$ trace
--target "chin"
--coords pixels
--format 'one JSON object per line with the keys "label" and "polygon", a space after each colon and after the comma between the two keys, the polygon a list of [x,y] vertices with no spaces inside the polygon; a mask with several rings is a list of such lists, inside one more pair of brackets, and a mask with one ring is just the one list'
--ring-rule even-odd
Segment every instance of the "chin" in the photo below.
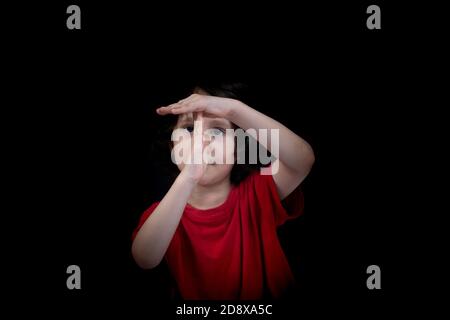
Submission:
{"label": "chin", "polygon": [[213,165],[213,166],[207,168],[207,170],[203,176],[198,183],[199,185],[206,186],[215,184],[229,177],[231,170],[226,169],[219,166],[217,166]]}
{"label": "chin", "polygon": [[220,181],[220,178],[215,175],[214,175],[209,172],[210,173],[205,173],[199,181],[198,184],[202,186],[206,186],[211,185],[217,182],[218,181]]}

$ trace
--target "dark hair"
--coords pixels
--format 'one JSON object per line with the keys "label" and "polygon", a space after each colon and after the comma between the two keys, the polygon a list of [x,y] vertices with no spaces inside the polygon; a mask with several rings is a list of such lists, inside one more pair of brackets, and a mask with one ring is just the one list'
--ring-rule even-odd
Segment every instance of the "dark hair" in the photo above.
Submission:
{"label": "dark hair", "polygon": [[[170,153],[172,146],[171,135],[177,121],[177,117],[172,117],[160,117],[161,121],[161,126],[157,133],[156,142],[153,146],[153,156],[162,156],[157,163],[158,167],[166,168],[165,169],[173,181],[179,172],[175,164],[173,164],[170,157]],[[198,89],[200,89],[213,96],[215,96],[236,99],[246,103],[251,99],[248,86],[245,84],[240,82],[224,81],[217,82],[213,81],[200,81],[189,87],[187,95]],[[250,174],[262,166],[259,164],[239,164],[235,163],[230,174],[230,182],[235,185],[239,184],[242,181]],[[248,150],[248,141],[246,141],[246,150]],[[181,95],[180,99],[186,97]],[[249,157],[246,154],[246,159]],[[166,165],[170,162],[169,166]]]}

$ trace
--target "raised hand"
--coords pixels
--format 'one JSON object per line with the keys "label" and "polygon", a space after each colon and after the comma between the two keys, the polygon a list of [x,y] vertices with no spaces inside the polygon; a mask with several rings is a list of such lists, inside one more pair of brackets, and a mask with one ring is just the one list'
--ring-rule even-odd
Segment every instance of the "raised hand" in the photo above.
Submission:
{"label": "raised hand", "polygon": [[204,116],[212,116],[227,119],[234,105],[240,101],[232,99],[206,95],[197,94],[193,94],[188,97],[177,102],[164,107],[159,107],[156,111],[159,115],[163,115],[172,114],[177,115],[185,113],[203,112]]}

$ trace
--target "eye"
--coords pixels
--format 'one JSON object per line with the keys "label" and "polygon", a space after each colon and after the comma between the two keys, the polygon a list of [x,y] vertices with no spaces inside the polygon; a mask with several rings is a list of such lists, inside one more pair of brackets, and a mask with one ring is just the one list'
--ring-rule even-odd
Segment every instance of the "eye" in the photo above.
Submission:
{"label": "eye", "polygon": [[211,135],[216,136],[223,135],[225,133],[225,129],[217,127],[215,128],[213,128],[209,129]]}
{"label": "eye", "polygon": [[184,129],[191,133],[193,132],[194,128],[193,126],[185,126]]}

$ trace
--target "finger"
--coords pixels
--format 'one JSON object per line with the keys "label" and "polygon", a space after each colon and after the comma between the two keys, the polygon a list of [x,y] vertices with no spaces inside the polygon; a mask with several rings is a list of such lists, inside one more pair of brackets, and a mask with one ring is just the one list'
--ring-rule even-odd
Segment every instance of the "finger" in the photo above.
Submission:
{"label": "finger", "polygon": [[185,98],[178,101],[178,103],[182,104],[188,101],[190,97],[186,98]]}
{"label": "finger", "polygon": [[172,114],[180,114],[192,112],[197,112],[204,111],[205,108],[198,103],[195,95],[194,97],[191,96],[187,98],[182,102],[181,103],[182,100],[176,103],[171,104],[167,106],[161,107],[157,109],[157,113],[161,115]]}
{"label": "finger", "polygon": [[194,129],[193,133],[194,139],[194,163],[197,164],[202,164],[203,162],[202,158],[203,156],[203,138],[202,140],[203,134],[203,116],[202,112],[199,112],[194,114]]}
{"label": "finger", "polygon": [[160,115],[166,115],[168,113],[167,110],[164,109],[164,107],[161,107],[156,109],[156,113]]}
{"label": "finger", "polygon": [[158,114],[163,115],[172,113],[172,110],[177,107],[181,106],[175,103],[170,105],[158,108],[156,111]]}
{"label": "finger", "polygon": [[202,134],[203,116],[203,112],[195,112],[194,115],[194,135],[197,134],[203,135]]}
{"label": "finger", "polygon": [[196,95],[197,94],[192,94],[186,98],[182,99],[179,101],[177,102],[182,104],[188,102],[193,99]]}
{"label": "finger", "polygon": [[203,139],[202,140],[203,134],[203,113],[201,112],[196,112],[198,113],[194,113],[194,128],[193,133],[195,138],[198,138],[198,141],[202,142],[200,144],[201,147],[202,143]]}
{"label": "finger", "polygon": [[164,115],[171,114],[171,112],[165,109],[159,108],[156,110],[156,113],[163,116]]}
{"label": "finger", "polygon": [[170,108],[169,106],[162,106],[160,107],[159,107],[156,109],[157,113],[167,113]]}
{"label": "finger", "polygon": [[203,110],[202,108],[198,106],[193,104],[188,104],[190,105],[183,105],[179,107],[175,108],[171,110],[173,114],[177,114],[188,113],[193,112],[191,113],[198,112],[202,112]]}

